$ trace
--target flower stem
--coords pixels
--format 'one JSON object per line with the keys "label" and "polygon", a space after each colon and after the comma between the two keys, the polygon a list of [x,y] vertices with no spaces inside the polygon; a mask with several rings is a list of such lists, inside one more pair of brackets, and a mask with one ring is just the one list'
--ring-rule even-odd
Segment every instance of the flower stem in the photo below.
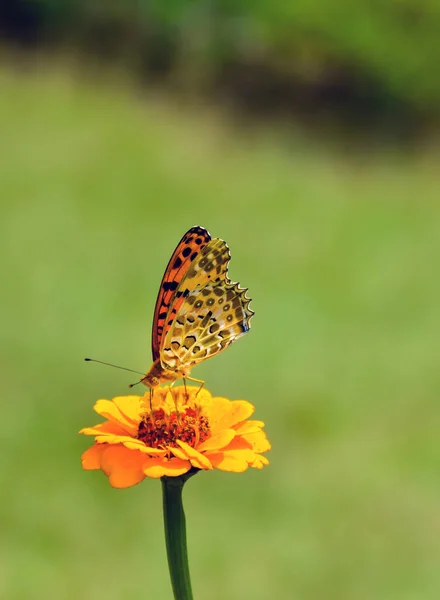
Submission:
{"label": "flower stem", "polygon": [[162,484],[163,500],[164,522],[167,554],[170,576],[175,600],[193,600],[188,562],[187,550],[185,516],[182,501],[182,495],[183,487],[187,479],[198,471],[195,470],[179,477],[161,477]]}

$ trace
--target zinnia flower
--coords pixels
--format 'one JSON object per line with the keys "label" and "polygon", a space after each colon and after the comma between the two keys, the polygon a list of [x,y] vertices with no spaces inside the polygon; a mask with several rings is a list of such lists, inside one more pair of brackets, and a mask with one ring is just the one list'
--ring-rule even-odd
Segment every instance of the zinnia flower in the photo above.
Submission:
{"label": "zinnia flower", "polygon": [[214,397],[204,388],[182,386],[174,388],[155,388],[151,401],[149,391],[143,396],[136,395],[115,397],[112,401],[103,399],[97,401],[94,408],[96,412],[108,420],[96,426],[82,429],[80,433],[95,436],[95,444],[82,455],[82,467],[87,470],[101,469],[109,478],[112,487],[121,488],[133,486],[146,478],[177,477],[190,471],[219,469],[224,471],[243,472],[249,467],[261,468],[270,462],[261,454],[270,450],[270,445],[263,430],[264,422],[249,419],[254,411],[253,405],[243,400],[232,401],[221,397]]}

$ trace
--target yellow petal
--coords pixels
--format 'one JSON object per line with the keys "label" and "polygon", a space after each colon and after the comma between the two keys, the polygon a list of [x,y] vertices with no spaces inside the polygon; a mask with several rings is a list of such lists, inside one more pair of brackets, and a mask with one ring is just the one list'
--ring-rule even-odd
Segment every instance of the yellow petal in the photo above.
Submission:
{"label": "yellow petal", "polygon": [[212,396],[210,392],[205,388],[200,389],[200,387],[191,386],[193,387],[189,388],[193,391],[196,404],[202,409],[211,406],[212,402]]}
{"label": "yellow petal", "polygon": [[235,437],[236,433],[233,429],[226,429],[212,436],[199,445],[196,449],[200,452],[212,451],[221,449],[228,445]]}
{"label": "yellow petal", "polygon": [[96,435],[95,439],[97,443],[113,444],[121,444],[124,442],[128,442],[133,440],[133,438],[125,434],[124,436],[118,435],[105,434],[103,435]]}
{"label": "yellow petal", "polygon": [[165,475],[170,476],[178,476],[183,474],[187,472],[192,467],[189,461],[176,458],[171,459],[166,461],[165,466]]}
{"label": "yellow petal", "polygon": [[128,420],[137,425],[140,421],[142,412],[144,411],[143,397],[135,395],[128,396],[121,396],[113,398],[113,402],[118,408],[121,412],[126,418]]}
{"label": "yellow petal", "polygon": [[144,464],[144,472],[146,476],[153,478],[160,478],[166,475],[169,476],[178,476],[188,471],[191,466],[189,461],[175,458],[168,460],[161,458],[150,458]]}
{"label": "yellow petal", "polygon": [[145,456],[134,450],[130,450],[122,446],[104,446],[104,450],[101,457],[101,469],[108,475],[110,484],[116,488],[124,488],[132,486],[138,483],[144,479],[145,475],[142,468],[145,461]]}
{"label": "yellow petal", "polygon": [[227,447],[222,450],[224,454],[233,456],[240,460],[244,460],[248,464],[252,463],[255,459],[255,452],[252,447],[250,443],[240,437],[235,437]]}
{"label": "yellow petal", "polygon": [[[125,435],[126,431],[123,435],[113,435],[109,434],[101,435],[96,435],[96,442],[102,444],[121,444],[128,448],[132,449],[137,450],[146,454],[156,456],[162,456],[167,453],[165,449],[159,448],[151,448],[146,446],[141,440]],[[95,429],[94,427],[89,429]]]}
{"label": "yellow petal", "polygon": [[236,472],[244,472],[248,467],[248,463],[244,460],[237,457],[232,453],[221,452],[217,453],[208,454],[210,460],[213,466],[218,469],[223,471]]}
{"label": "yellow petal", "polygon": [[252,464],[249,465],[254,468],[261,469],[269,464],[269,461],[265,456],[256,454],[255,459]]}
{"label": "yellow petal", "polygon": [[223,404],[225,399],[219,398],[213,398],[213,405],[210,414],[210,419],[211,431],[215,433],[224,429],[228,429],[241,422],[249,418],[253,413],[255,409],[253,405],[244,400],[227,401],[228,405]]}
{"label": "yellow petal", "polygon": [[161,448],[152,448],[148,447],[140,440],[134,439],[129,437],[126,441],[122,441],[123,445],[128,448],[138,450],[143,453],[152,456],[162,456],[166,455],[167,451]]}
{"label": "yellow petal", "polygon": [[137,433],[138,425],[128,418],[123,414],[115,403],[105,399],[101,399],[95,403],[94,410],[99,414],[110,421],[118,424],[124,428],[128,434],[134,435]]}
{"label": "yellow petal", "polygon": [[219,397],[212,398],[210,403],[205,406],[204,412],[208,415],[210,423],[212,428],[213,423],[217,423],[222,417],[225,414],[230,410],[231,401],[225,398]]}
{"label": "yellow petal", "polygon": [[126,431],[118,424],[110,421],[106,421],[106,422],[95,425],[96,426],[81,429],[79,433],[86,435],[95,435],[108,433],[109,434],[126,436]]}
{"label": "yellow petal", "polygon": [[172,446],[168,446],[167,449],[170,452],[176,457],[184,460],[188,460],[188,458],[186,454],[181,448]]}
{"label": "yellow petal", "polygon": [[249,420],[251,421],[246,421],[235,426],[234,425],[235,432],[236,430],[237,435],[243,435],[260,431],[264,426],[264,422],[255,420]]}
{"label": "yellow petal", "polygon": [[160,478],[165,475],[164,462],[162,458],[157,457],[153,457],[146,460],[143,466],[143,471],[145,475],[151,478]]}
{"label": "yellow petal", "polygon": [[[176,390],[170,390],[169,388],[165,389],[161,388],[163,392],[162,398],[160,400],[156,407],[156,403],[154,409],[162,408],[168,413],[176,410],[176,402],[174,398],[173,392],[175,393]],[[153,397],[154,399],[154,394]]]}
{"label": "yellow petal", "polygon": [[260,430],[259,432],[254,433],[242,436],[237,435],[225,449],[226,450],[251,449],[255,453],[260,453],[265,452],[271,449],[271,446],[264,432]]}
{"label": "yellow petal", "polygon": [[235,457],[238,459],[246,461],[247,465],[253,463],[255,459],[255,453],[252,449],[246,448],[231,450],[230,451],[228,446],[228,449],[224,450],[224,453]]}
{"label": "yellow petal", "polygon": [[190,461],[193,466],[200,469],[210,470],[213,468],[210,461],[206,457],[186,443],[179,440],[177,440],[177,443],[183,451],[186,456]]}
{"label": "yellow petal", "polygon": [[266,452],[271,449],[271,445],[268,440],[266,436],[265,432],[261,431],[252,433],[241,436],[243,440],[249,443],[254,451],[254,452],[259,453]]}
{"label": "yellow petal", "polygon": [[82,454],[81,460],[83,469],[88,470],[96,470],[101,468],[100,463],[101,455],[103,448],[95,444],[92,446]]}

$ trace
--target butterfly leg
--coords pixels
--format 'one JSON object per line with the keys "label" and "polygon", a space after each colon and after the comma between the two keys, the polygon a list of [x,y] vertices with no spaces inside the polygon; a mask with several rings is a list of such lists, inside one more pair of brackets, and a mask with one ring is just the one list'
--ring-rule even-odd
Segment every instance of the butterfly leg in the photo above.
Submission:
{"label": "butterfly leg", "polygon": [[172,387],[174,386],[175,382],[174,380],[169,386],[169,390],[173,399],[177,417],[177,421],[180,426],[180,415],[178,403],[177,401],[178,397],[178,392],[175,394],[173,394]]}
{"label": "butterfly leg", "polygon": [[173,398],[174,402],[176,406],[176,410],[177,410],[176,399],[176,395],[174,394],[172,389],[175,383],[175,381],[174,381],[170,383],[168,387],[170,393]]}
{"label": "butterfly leg", "polygon": [[188,377],[183,376],[183,382],[184,386],[185,394],[186,399],[188,400],[188,395],[186,383],[186,378]]}
{"label": "butterfly leg", "polygon": [[198,394],[204,386],[206,381],[199,379],[194,378],[187,376],[184,378],[183,378],[185,386],[185,390],[186,390],[186,386],[185,379],[187,379],[194,382],[199,383],[201,384],[196,394],[196,397]]}

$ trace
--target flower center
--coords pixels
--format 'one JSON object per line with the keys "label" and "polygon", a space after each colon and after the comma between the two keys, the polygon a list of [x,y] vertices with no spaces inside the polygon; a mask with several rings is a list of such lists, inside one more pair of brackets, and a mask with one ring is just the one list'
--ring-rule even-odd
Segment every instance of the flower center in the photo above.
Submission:
{"label": "flower center", "polygon": [[209,421],[207,417],[199,414],[192,408],[186,408],[183,412],[167,414],[163,409],[158,409],[147,415],[143,419],[140,423],[138,429],[137,438],[144,442],[146,446],[154,448],[169,446],[178,447],[177,440],[183,441],[193,447],[206,440],[210,432]]}

